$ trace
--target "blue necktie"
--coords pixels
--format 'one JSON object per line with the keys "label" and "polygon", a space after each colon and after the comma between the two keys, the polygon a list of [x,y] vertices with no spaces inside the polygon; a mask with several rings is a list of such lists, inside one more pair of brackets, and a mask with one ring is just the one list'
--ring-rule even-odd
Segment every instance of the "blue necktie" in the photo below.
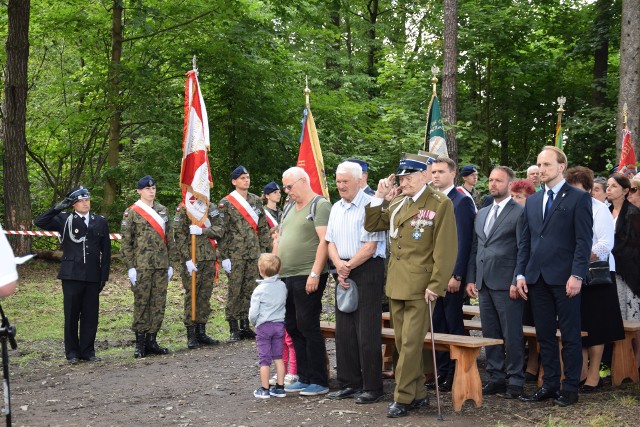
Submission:
{"label": "blue necktie", "polygon": [[549,190],[547,191],[548,197],[547,202],[545,208],[544,214],[544,218],[542,219],[546,220],[547,218],[547,216],[550,211],[553,204],[554,193],[553,190]]}

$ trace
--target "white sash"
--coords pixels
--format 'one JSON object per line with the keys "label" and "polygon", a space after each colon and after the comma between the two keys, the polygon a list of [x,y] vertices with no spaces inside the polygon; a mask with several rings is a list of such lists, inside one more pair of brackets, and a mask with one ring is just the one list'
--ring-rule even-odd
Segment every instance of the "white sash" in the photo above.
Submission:
{"label": "white sash", "polygon": [[266,209],[264,209],[264,212],[268,219],[271,227],[275,227],[278,226],[278,222],[277,221],[270,212]]}
{"label": "white sash", "polygon": [[164,233],[165,232],[166,232],[165,226],[165,222],[156,211],[141,200],[139,200],[134,203],[138,206],[151,216],[158,224],[162,229]]}
{"label": "white sash", "polygon": [[246,211],[249,215],[255,222],[257,224],[259,219],[258,215],[253,208],[244,197],[235,190],[226,197],[231,197],[239,203]]}

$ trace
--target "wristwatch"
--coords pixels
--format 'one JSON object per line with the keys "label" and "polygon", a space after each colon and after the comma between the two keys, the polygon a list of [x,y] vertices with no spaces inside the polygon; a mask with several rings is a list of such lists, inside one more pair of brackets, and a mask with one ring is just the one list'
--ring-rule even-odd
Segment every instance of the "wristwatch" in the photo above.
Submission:
{"label": "wristwatch", "polygon": [[316,278],[320,278],[320,276],[314,272],[312,271],[309,276],[310,277],[316,279]]}
{"label": "wristwatch", "polygon": [[458,275],[452,274],[452,279],[453,277],[456,281],[460,281],[461,283],[462,279],[462,276]]}

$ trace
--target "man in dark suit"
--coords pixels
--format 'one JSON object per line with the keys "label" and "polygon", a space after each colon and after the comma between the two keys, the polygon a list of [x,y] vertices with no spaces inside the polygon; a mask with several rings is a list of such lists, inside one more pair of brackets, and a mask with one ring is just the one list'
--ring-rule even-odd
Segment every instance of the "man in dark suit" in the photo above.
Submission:
{"label": "man in dark suit", "polygon": [[[592,242],[592,204],[589,194],[567,184],[563,176],[567,166],[567,158],[562,151],[552,146],[545,146],[538,156],[537,163],[545,190],[536,193],[527,199],[523,215],[523,224],[517,260],[517,289],[520,296],[525,299],[530,298],[540,349],[541,360],[544,371],[542,386],[534,395],[520,399],[535,402],[553,398],[559,406],[568,406],[578,402],[578,388],[582,362],[581,346],[580,293],[583,280],[587,274]],[[564,381],[560,384],[560,371],[559,350],[556,334],[556,326],[559,326],[562,338],[564,370]]]}
{"label": "man in dark suit", "polygon": [[[433,318],[435,332],[459,335],[465,335],[462,309],[464,300],[465,291],[463,287],[470,255],[475,215],[475,206],[472,199],[459,192],[454,185],[457,167],[453,160],[442,157],[434,161],[431,172],[434,187],[449,197],[453,203],[456,222],[458,247],[457,251],[448,255],[456,258],[455,265],[452,276],[447,279],[447,292],[444,298],[438,301],[435,307]],[[437,360],[440,391],[451,391],[455,369],[455,362],[451,360],[449,352],[438,352]],[[426,350],[423,357],[425,361],[431,358]],[[436,386],[432,382],[431,387]]]}
{"label": "man in dark suit", "polygon": [[480,210],[476,218],[471,253],[467,273],[467,294],[473,298],[479,298],[483,337],[503,339],[505,344],[486,347],[488,381],[483,387],[483,395],[502,393],[505,398],[513,399],[522,395],[524,381],[523,362],[524,364],[522,323],[523,309],[523,301],[517,298],[515,271],[520,227],[519,221],[523,208],[510,197],[511,183],[516,176],[509,167],[497,166],[491,173],[489,179],[489,191],[494,200],[491,205]]}
{"label": "man in dark suit", "polygon": [[[396,384],[393,403],[389,406],[387,416],[393,418],[406,416],[408,412],[428,405],[428,399],[424,385],[422,350],[425,336],[430,328],[428,301],[432,301],[445,294],[445,284],[453,270],[454,258],[449,255],[457,252],[457,241],[452,202],[446,196],[427,185],[427,164],[426,157],[406,153],[401,160],[396,174],[380,181],[375,195],[365,210],[365,231],[389,231],[390,257],[386,285],[386,293],[389,298],[396,345],[399,355],[395,373]],[[395,176],[399,176],[399,185],[394,188]]]}
{"label": "man in dark suit", "polygon": [[[94,344],[98,325],[99,303],[99,295],[109,277],[110,261],[110,239],[108,223],[102,216],[90,212],[90,194],[86,188],[79,186],[68,194],[64,200],[41,215],[34,221],[36,225],[45,230],[59,232],[63,253],[58,279],[62,280],[64,315],[65,315],[64,338],[66,358],[71,363],[76,363],[80,360],[99,361],[95,354]],[[74,213],[61,212],[73,206]]]}

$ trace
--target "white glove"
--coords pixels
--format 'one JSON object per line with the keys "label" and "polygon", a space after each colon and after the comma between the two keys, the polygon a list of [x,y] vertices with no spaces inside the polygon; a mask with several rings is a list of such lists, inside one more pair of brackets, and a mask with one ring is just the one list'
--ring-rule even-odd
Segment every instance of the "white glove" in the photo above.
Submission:
{"label": "white glove", "polygon": [[128,271],[128,276],[132,286],[134,286],[136,285],[137,273],[135,268],[130,268]]}
{"label": "white glove", "polygon": [[173,268],[170,266],[169,265],[168,272],[168,280],[170,281],[173,275]]}
{"label": "white glove", "polygon": [[231,270],[231,263],[230,259],[226,259],[222,261],[222,267],[227,274],[230,274]]}
{"label": "white glove", "polygon": [[202,235],[203,233],[203,228],[197,225],[191,225],[189,226],[190,234],[195,235]]}
{"label": "white glove", "polygon": [[196,266],[193,262],[192,260],[188,260],[185,262],[189,275],[192,276],[193,271],[198,271]]}

